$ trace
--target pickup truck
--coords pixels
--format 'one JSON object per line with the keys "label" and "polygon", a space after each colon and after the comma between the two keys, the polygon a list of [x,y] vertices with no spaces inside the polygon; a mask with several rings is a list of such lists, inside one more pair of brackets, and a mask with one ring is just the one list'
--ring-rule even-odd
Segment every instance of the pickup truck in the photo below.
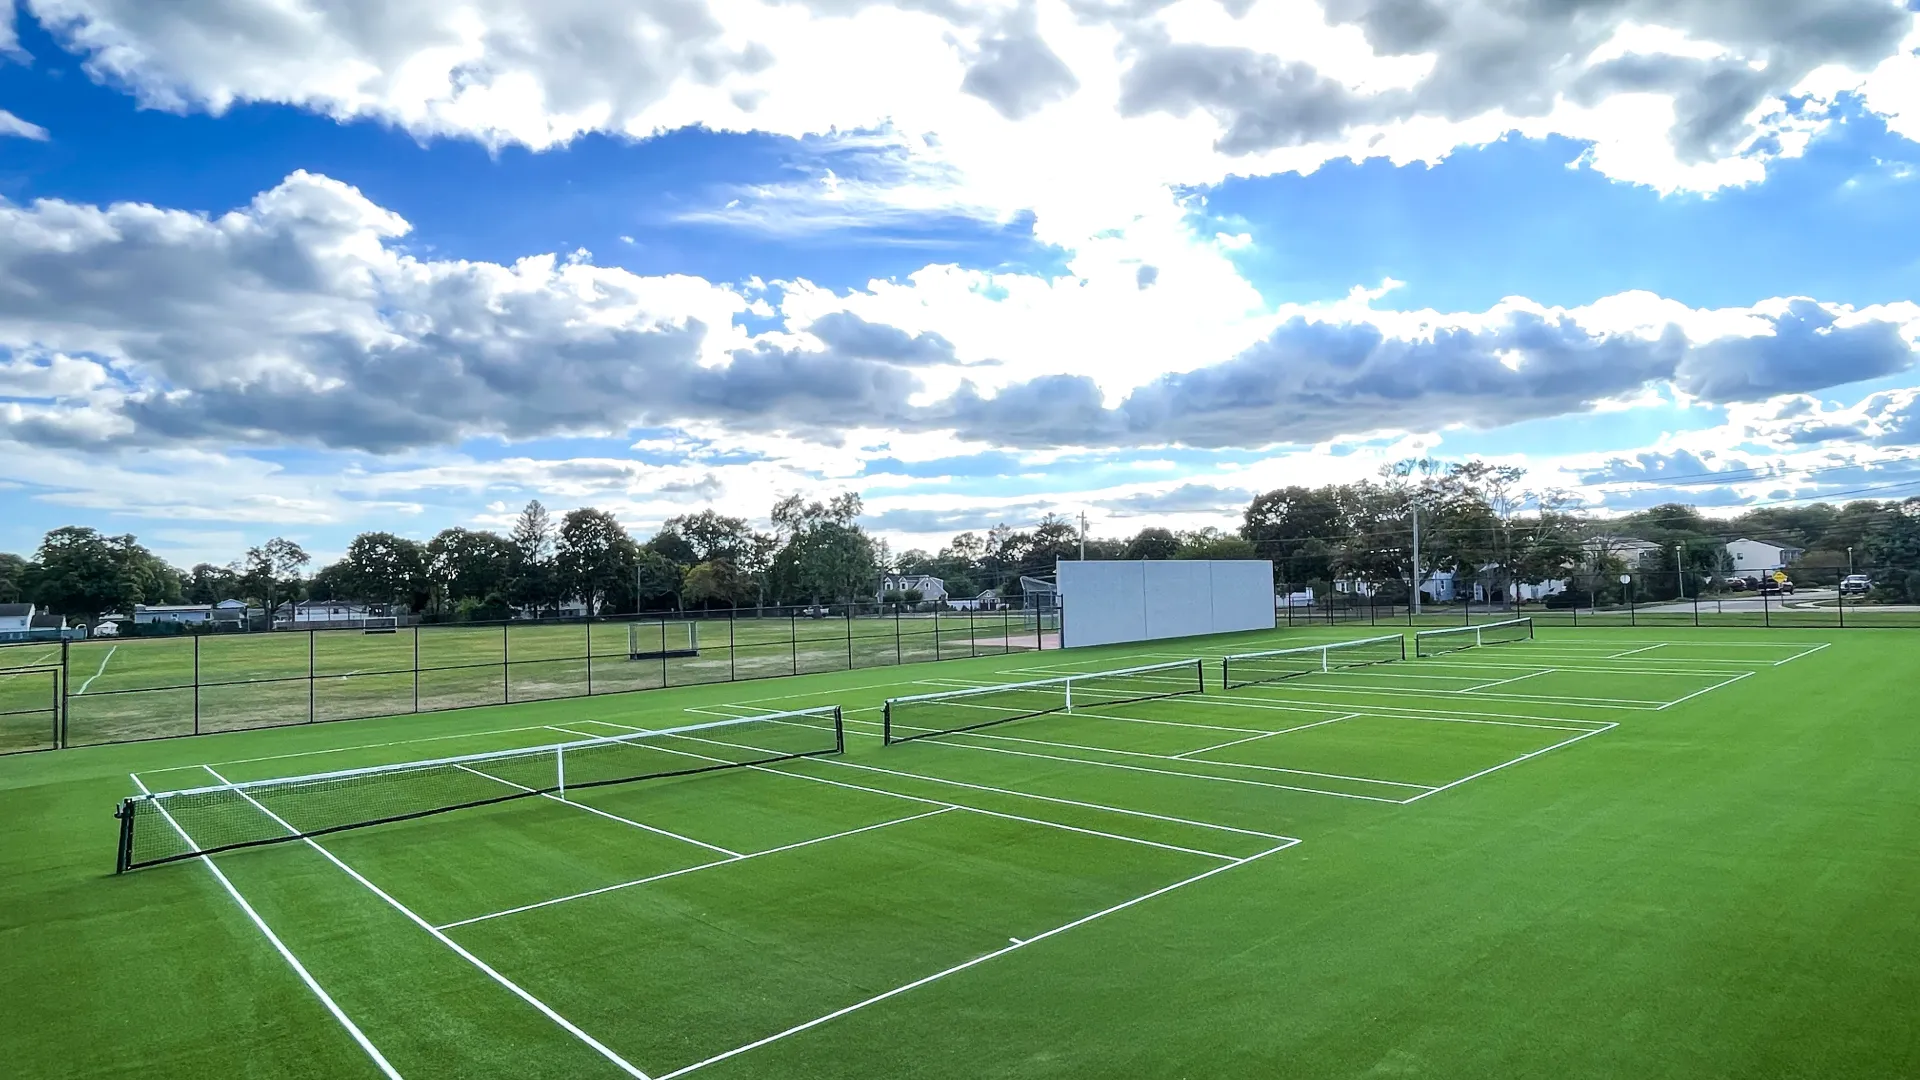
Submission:
{"label": "pickup truck", "polygon": [[1839,593],[1844,596],[1851,595],[1864,595],[1871,591],[1872,583],[1868,575],[1858,574],[1845,576],[1839,585]]}

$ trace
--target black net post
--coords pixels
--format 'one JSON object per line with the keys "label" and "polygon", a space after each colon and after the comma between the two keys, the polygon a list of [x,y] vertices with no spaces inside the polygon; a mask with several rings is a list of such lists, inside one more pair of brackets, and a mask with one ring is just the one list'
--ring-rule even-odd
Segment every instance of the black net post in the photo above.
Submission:
{"label": "black net post", "polygon": [[120,874],[130,870],[133,853],[134,819],[137,803],[131,799],[125,799],[116,810],[115,816],[119,823],[115,873]]}

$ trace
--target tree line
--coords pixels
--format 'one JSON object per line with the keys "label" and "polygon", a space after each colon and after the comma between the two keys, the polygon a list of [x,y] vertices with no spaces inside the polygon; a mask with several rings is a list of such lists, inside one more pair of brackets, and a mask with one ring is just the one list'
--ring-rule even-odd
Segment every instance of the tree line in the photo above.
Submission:
{"label": "tree line", "polygon": [[[453,527],[423,542],[384,531],[358,534],[340,559],[309,574],[311,556],[296,541],[275,537],[226,564],[173,568],[130,535],[106,535],[82,525],[53,529],[30,558],[0,553],[0,602],[31,602],[70,618],[90,620],[142,604],[211,603],[234,598],[265,609],[300,600],[351,600],[453,620],[493,620],[554,613],[576,604],[595,615],[668,610],[874,601],[883,573],[938,576],[952,599],[992,593],[1017,604],[1023,577],[1050,578],[1057,560],[1090,559],[1270,559],[1279,584],[1327,590],[1335,581],[1364,581],[1380,600],[1402,602],[1412,589],[1414,515],[1419,515],[1421,567],[1486,582],[1494,594],[1515,584],[1578,576],[1601,590],[1619,569],[1639,570],[1643,598],[1657,599],[1684,579],[1707,583],[1730,574],[1723,543],[1738,536],[1806,549],[1797,567],[1838,574],[1851,564],[1875,574],[1888,599],[1920,601],[1920,499],[1756,508],[1725,519],[1676,502],[1605,519],[1582,513],[1567,492],[1529,488],[1524,469],[1475,461],[1455,465],[1420,459],[1390,467],[1375,481],[1269,490],[1252,498],[1236,530],[1145,528],[1129,537],[1083,536],[1073,520],[1049,513],[1033,527],[961,532],[934,553],[917,548],[895,554],[861,525],[862,501],[851,492],[818,502],[791,495],[773,504],[764,530],[710,509],[669,519],[649,538],[639,541],[607,511],[582,507],[555,517],[537,500],[528,503],[507,533]],[[1657,548],[1631,567],[1618,539],[1650,541]]]}

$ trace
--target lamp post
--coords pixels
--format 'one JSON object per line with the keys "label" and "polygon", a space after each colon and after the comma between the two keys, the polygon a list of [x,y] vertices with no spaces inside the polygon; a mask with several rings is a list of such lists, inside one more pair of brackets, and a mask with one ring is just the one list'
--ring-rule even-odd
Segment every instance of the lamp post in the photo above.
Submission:
{"label": "lamp post", "polygon": [[1676,568],[1676,577],[1678,589],[1679,599],[1685,600],[1684,542],[1675,544]]}

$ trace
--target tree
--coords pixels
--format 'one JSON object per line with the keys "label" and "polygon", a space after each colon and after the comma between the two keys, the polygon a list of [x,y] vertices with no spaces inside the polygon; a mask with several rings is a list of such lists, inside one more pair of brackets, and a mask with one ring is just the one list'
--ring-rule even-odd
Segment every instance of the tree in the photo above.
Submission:
{"label": "tree", "polygon": [[589,615],[597,613],[610,593],[618,588],[629,567],[633,566],[638,549],[624,527],[608,512],[590,508],[581,508],[566,513],[557,535],[554,563],[558,583],[572,595],[584,601]]}
{"label": "tree", "polygon": [[553,539],[550,518],[544,506],[535,498],[529,501],[517,519],[509,537],[512,550],[508,587],[508,596],[512,603],[537,613],[550,607],[554,600],[553,577],[551,562]]}
{"label": "tree", "polygon": [[1150,527],[1143,529],[1127,542],[1121,557],[1128,560],[1171,559],[1176,557],[1180,549],[1180,541],[1170,529]]}
{"label": "tree", "polygon": [[0,553],[0,603],[20,603],[25,592],[29,563],[20,556],[8,553]]}
{"label": "tree", "polygon": [[425,558],[427,575],[438,600],[458,605],[470,601],[468,608],[485,607],[494,610],[504,607],[510,586],[517,549],[512,542],[490,531],[456,528],[444,529],[426,545]]}
{"label": "tree", "polygon": [[1897,504],[1888,504],[1881,522],[1865,536],[1866,563],[1874,577],[1876,598],[1889,602],[1910,603],[1920,602],[1920,497],[1911,497]]}
{"label": "tree", "polygon": [[1198,560],[1243,560],[1256,558],[1254,545],[1243,537],[1225,533],[1214,527],[1206,527],[1180,537],[1176,558]]}
{"label": "tree", "polygon": [[342,561],[350,568],[347,577],[355,599],[386,605],[405,604],[422,608],[429,589],[426,554],[423,544],[388,532],[367,532],[354,537]]}
{"label": "tree", "polygon": [[687,604],[706,606],[733,606],[752,596],[755,588],[730,560],[719,558],[700,563],[688,570],[681,586],[681,595]]}
{"label": "tree", "polygon": [[243,588],[240,576],[233,568],[201,563],[191,569],[183,586],[184,598],[189,602],[199,604],[211,604],[238,597]]}
{"label": "tree", "polygon": [[635,552],[632,585],[635,611],[652,610],[669,606],[682,596],[683,571],[674,563],[650,548],[640,548]]}
{"label": "tree", "polygon": [[849,600],[871,594],[882,551],[856,522],[864,506],[856,493],[845,492],[826,502],[805,503],[799,496],[788,496],[775,503],[771,516],[782,543],[770,570],[778,589],[791,599],[817,603],[823,600]]}
{"label": "tree", "polygon": [[270,619],[278,597],[291,598],[297,588],[299,570],[310,562],[311,558],[297,542],[276,536],[262,545],[248,549],[239,568],[241,585],[251,599],[258,599]]}
{"label": "tree", "polygon": [[28,599],[59,614],[90,622],[111,610],[129,612],[136,603],[164,603],[179,597],[179,575],[139,543],[133,535],[103,536],[90,527],[68,526],[54,529],[45,535],[33,563],[23,568],[22,579]]}
{"label": "tree", "polygon": [[[660,531],[662,535],[672,533],[684,540],[696,562],[706,562],[722,559],[737,565],[751,541],[751,534],[745,519],[720,515],[710,508],[695,514],[671,518],[664,522]],[[663,549],[662,554],[673,555]]]}

